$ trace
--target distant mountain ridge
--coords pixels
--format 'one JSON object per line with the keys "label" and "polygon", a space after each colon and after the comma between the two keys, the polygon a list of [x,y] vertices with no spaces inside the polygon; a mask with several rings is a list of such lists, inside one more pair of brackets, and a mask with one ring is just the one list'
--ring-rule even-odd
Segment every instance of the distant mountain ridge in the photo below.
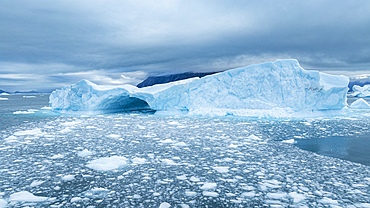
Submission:
{"label": "distant mountain ridge", "polygon": [[24,92],[18,91],[14,92],[15,94],[24,93],[40,93],[34,90],[31,91],[28,91]]}
{"label": "distant mountain ridge", "polygon": [[0,93],[9,93],[5,91],[0,89]]}
{"label": "distant mountain ridge", "polygon": [[222,71],[217,71],[219,72],[207,72],[201,73],[187,72],[183,73],[175,74],[160,76],[150,76],[146,79],[137,85],[138,88],[141,88],[149,86],[154,86],[152,85],[167,83],[182,80],[197,77],[201,78],[202,77],[213,74],[221,72]]}

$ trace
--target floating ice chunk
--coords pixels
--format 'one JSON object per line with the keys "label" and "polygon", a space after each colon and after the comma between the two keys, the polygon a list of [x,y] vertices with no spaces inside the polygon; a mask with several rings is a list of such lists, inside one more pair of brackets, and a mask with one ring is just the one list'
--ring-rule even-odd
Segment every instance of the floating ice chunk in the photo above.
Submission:
{"label": "floating ice chunk", "polygon": [[313,192],[316,196],[322,197],[321,196],[323,195],[320,191],[316,190]]}
{"label": "floating ice chunk", "polygon": [[185,191],[185,195],[188,197],[193,197],[197,195],[197,193],[193,191],[187,191],[189,190]]}
{"label": "floating ice chunk", "polygon": [[10,201],[30,202],[39,202],[48,200],[48,198],[47,197],[35,196],[31,193],[27,191],[22,191],[10,195],[9,200]]}
{"label": "floating ice chunk", "polygon": [[74,180],[75,178],[75,176],[73,175],[68,175],[64,176],[60,179],[63,179],[61,180],[65,182]]}
{"label": "floating ice chunk", "polygon": [[211,167],[214,169],[218,172],[221,173],[225,173],[229,172],[229,167]]}
{"label": "floating ice chunk", "polygon": [[186,180],[187,178],[187,176],[186,175],[180,175],[182,176],[177,176],[175,177],[179,180]]}
{"label": "floating ice chunk", "polygon": [[370,203],[359,203],[355,204],[357,206],[355,207],[369,208],[370,208]]}
{"label": "floating ice chunk", "polygon": [[186,204],[180,204],[181,208],[190,208],[190,206]]}
{"label": "floating ice chunk", "polygon": [[13,134],[17,136],[33,135],[41,135],[43,134],[41,130],[38,128],[34,128],[36,129],[22,131],[18,131]]}
{"label": "floating ice chunk", "polygon": [[14,114],[34,114],[35,112],[35,110],[28,110],[26,111],[16,111],[12,113]]}
{"label": "floating ice chunk", "polygon": [[262,186],[266,186],[266,187],[275,189],[276,188],[280,188],[281,186],[279,185],[282,183],[274,179],[272,180],[264,180],[263,183],[261,183]]}
{"label": "floating ice chunk", "polygon": [[23,98],[36,98],[36,96],[23,96]]}
{"label": "floating ice chunk", "polygon": [[133,198],[136,199],[141,199],[142,197],[140,195],[136,194],[134,194]]}
{"label": "floating ice chunk", "polygon": [[293,139],[288,139],[290,140],[286,140],[282,141],[282,143],[293,144],[297,142]]}
{"label": "floating ice chunk", "polygon": [[121,168],[127,165],[127,159],[124,157],[117,156],[113,156],[111,157],[107,157],[101,158],[88,162],[88,163],[87,167],[99,171],[108,171],[116,169]]}
{"label": "floating ice chunk", "polygon": [[365,100],[361,98],[357,100],[350,105],[350,108],[355,109],[370,109],[370,104],[365,101]]}
{"label": "floating ice chunk", "polygon": [[282,192],[279,192],[275,193],[267,193],[266,196],[267,198],[276,199],[282,199],[287,197],[289,195],[286,193]]}
{"label": "floating ice chunk", "polygon": [[82,150],[84,151],[77,152],[79,153],[77,155],[80,157],[85,157],[89,156],[93,154],[94,153],[86,149]]}
{"label": "floating ice chunk", "polygon": [[167,144],[172,143],[174,143],[174,141],[170,139],[165,139],[167,140],[162,140],[159,142]]}
{"label": "floating ice chunk", "polygon": [[147,163],[147,160],[144,158],[136,158],[138,157],[134,158],[133,157],[132,162],[135,164],[143,164]]}
{"label": "floating ice chunk", "polygon": [[299,203],[305,200],[306,199],[305,195],[297,193],[298,192],[291,192],[290,194],[289,192],[289,196],[293,198],[294,203]]}
{"label": "floating ice chunk", "polygon": [[59,159],[64,158],[64,155],[60,154],[56,154],[58,155],[55,155],[49,158],[52,159]]}
{"label": "floating ice chunk", "polygon": [[115,134],[111,134],[107,136],[113,138],[117,138],[121,137],[121,135]]}
{"label": "floating ice chunk", "polygon": [[326,197],[321,198],[323,199],[318,200],[318,202],[326,205],[339,205],[338,201],[336,200],[331,199]]}
{"label": "floating ice chunk", "polygon": [[8,100],[8,98],[6,98],[0,97],[0,100]]}
{"label": "floating ice chunk", "polygon": [[171,121],[167,123],[170,125],[179,125],[179,122],[175,121]]}
{"label": "floating ice chunk", "polygon": [[40,109],[44,110],[52,110],[52,108],[47,106],[45,106]]}
{"label": "floating ice chunk", "polygon": [[60,125],[70,127],[68,126],[73,126],[79,124],[83,123],[81,122],[83,121],[70,121],[72,122],[68,122],[60,123]]}
{"label": "floating ice chunk", "polygon": [[72,203],[77,201],[81,201],[83,199],[79,197],[74,197],[69,201]]}
{"label": "floating ice chunk", "polygon": [[187,146],[187,144],[183,142],[177,142],[179,143],[175,143],[174,146],[181,147]]}
{"label": "floating ice chunk", "polygon": [[216,192],[203,191],[203,195],[206,196],[214,197],[218,197],[220,195]]}
{"label": "floating ice chunk", "polygon": [[0,199],[0,208],[5,208],[7,205],[7,201],[3,200],[5,199]]}
{"label": "floating ice chunk", "polygon": [[30,187],[35,187],[40,185],[46,181],[38,181],[36,180],[34,181],[30,184]]}
{"label": "floating ice chunk", "polygon": [[159,208],[168,208],[172,206],[169,204],[170,203],[164,202],[160,204]]}
{"label": "floating ice chunk", "polygon": [[190,179],[190,181],[195,182],[199,182],[201,180],[199,178],[192,176]]}
{"label": "floating ice chunk", "polygon": [[217,185],[216,183],[204,183],[202,187],[199,189],[205,190],[209,190],[214,189],[218,186]]}
{"label": "floating ice chunk", "polygon": [[226,197],[232,197],[236,196],[236,194],[230,193],[225,193]]}
{"label": "floating ice chunk", "polygon": [[174,160],[168,159],[162,159],[162,162],[167,165],[179,165],[173,161]]}
{"label": "floating ice chunk", "polygon": [[241,194],[242,197],[251,198],[255,196],[255,192],[253,191],[249,191],[251,192],[245,192]]}
{"label": "floating ice chunk", "polygon": [[248,136],[247,138],[251,140],[262,140],[260,138],[252,134],[253,135]]}
{"label": "floating ice chunk", "polygon": [[16,142],[18,138],[14,136],[10,136],[6,138],[5,141],[8,142]]}
{"label": "floating ice chunk", "polygon": [[66,127],[66,128],[58,132],[61,132],[59,133],[65,134],[73,131],[68,127]]}
{"label": "floating ice chunk", "polygon": [[85,197],[92,198],[103,198],[108,194],[109,190],[104,188],[93,188],[93,189],[86,191],[83,193]]}

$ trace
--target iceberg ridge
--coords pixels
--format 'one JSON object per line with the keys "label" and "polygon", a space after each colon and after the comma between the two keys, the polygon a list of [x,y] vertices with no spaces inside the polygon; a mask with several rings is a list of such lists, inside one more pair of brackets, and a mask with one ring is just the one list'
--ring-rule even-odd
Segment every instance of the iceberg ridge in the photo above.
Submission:
{"label": "iceberg ridge", "polygon": [[74,85],[66,86],[59,90],[54,91],[50,96],[50,106],[55,110],[86,111],[109,110],[132,110],[151,109],[164,114],[174,114],[179,113],[191,115],[222,116],[230,115],[239,116],[288,117],[295,113],[311,111],[339,110],[347,106],[346,97],[348,89],[349,78],[344,76],[330,75],[316,71],[308,71],[303,69],[296,60],[278,60],[278,61],[248,66],[230,70],[200,78],[195,78],[141,88],[130,85],[110,86],[99,86],[87,80],[83,80]]}

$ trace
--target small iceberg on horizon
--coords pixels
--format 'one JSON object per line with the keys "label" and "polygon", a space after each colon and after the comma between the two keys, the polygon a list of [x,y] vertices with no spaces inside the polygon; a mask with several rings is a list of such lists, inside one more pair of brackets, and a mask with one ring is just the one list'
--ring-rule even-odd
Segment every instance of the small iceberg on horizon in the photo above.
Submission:
{"label": "small iceberg on horizon", "polygon": [[64,87],[51,93],[50,98],[50,107],[54,110],[65,112],[127,111],[134,110],[153,110],[160,115],[216,116],[277,117],[284,117],[305,116],[317,112],[322,113],[331,110],[340,110],[347,106],[347,96],[349,78],[345,76],[331,75],[315,71],[304,70],[299,64],[297,60],[279,60],[274,62],[252,65],[222,72],[199,78],[194,78],[163,84],[140,88],[130,85],[109,86],[105,85],[97,85],[87,80],[83,80],[76,84]]}
{"label": "small iceberg on horizon", "polygon": [[362,87],[358,85],[354,85],[352,88],[353,92],[351,95],[351,96],[358,97],[370,97],[370,85],[365,85]]}
{"label": "small iceberg on horizon", "polygon": [[353,109],[370,109],[370,104],[366,102],[363,98],[361,98],[357,100],[350,105],[350,108]]}

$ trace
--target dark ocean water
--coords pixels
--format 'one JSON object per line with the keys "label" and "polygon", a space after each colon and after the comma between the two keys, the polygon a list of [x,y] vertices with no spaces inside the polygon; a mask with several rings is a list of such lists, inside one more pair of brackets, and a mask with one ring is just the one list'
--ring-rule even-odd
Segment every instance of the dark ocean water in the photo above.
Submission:
{"label": "dark ocean water", "polygon": [[321,155],[329,156],[331,157],[335,157],[346,160],[359,163],[370,166],[370,134],[361,135],[357,136],[356,135],[348,136],[335,136],[326,138],[322,138],[304,139],[297,140],[296,146],[302,149],[317,153]]}
{"label": "dark ocean water", "polygon": [[[12,126],[22,125],[22,124],[39,120],[43,119],[47,117],[54,116],[53,114],[40,111],[40,109],[46,106],[49,106],[49,94],[14,94],[10,95],[4,95],[0,96],[0,97],[4,98],[8,98],[8,100],[0,100],[0,131]],[[35,113],[27,113],[32,111]]]}
{"label": "dark ocean water", "polygon": [[[370,166],[370,132],[365,134],[358,135],[340,136],[334,136],[323,138],[300,139],[296,139],[296,146],[302,149],[317,153],[321,155],[329,156],[351,161],[363,164]],[[359,98],[349,97],[347,101],[349,105]],[[370,98],[362,98],[369,103],[370,103]],[[370,126],[366,127],[363,128],[370,128]]]}

